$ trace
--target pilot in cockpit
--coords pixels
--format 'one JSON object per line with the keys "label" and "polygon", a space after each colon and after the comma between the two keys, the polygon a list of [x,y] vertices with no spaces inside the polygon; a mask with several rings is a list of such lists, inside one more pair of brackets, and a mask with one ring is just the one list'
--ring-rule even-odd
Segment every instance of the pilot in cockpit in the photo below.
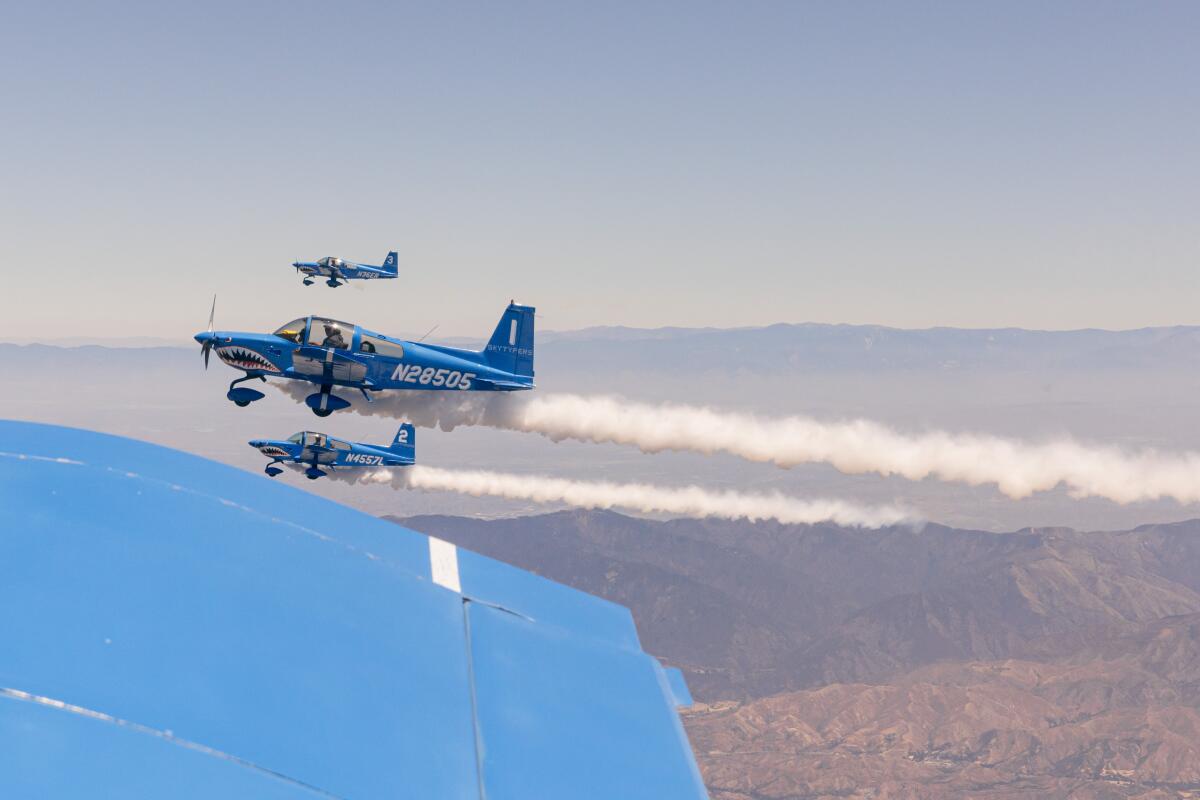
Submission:
{"label": "pilot in cockpit", "polygon": [[330,323],[324,323],[325,338],[322,342],[322,347],[331,347],[337,349],[347,349],[348,345],[344,338],[340,329],[337,325]]}

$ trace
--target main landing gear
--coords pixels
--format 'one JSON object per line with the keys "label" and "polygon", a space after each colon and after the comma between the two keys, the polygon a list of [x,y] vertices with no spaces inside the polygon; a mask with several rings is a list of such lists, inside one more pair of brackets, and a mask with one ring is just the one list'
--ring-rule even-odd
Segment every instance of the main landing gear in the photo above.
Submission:
{"label": "main landing gear", "polygon": [[318,417],[327,417],[334,411],[348,408],[351,404],[346,400],[331,393],[332,389],[332,384],[322,384],[320,392],[311,394],[305,398],[305,402]]}
{"label": "main landing gear", "polygon": [[326,281],[327,286],[332,288],[336,288],[342,284],[335,279],[336,278],[331,278]]}
{"label": "main landing gear", "polygon": [[265,383],[266,378],[260,374],[249,374],[231,382],[229,389],[226,397],[240,407],[246,407],[252,402],[262,399],[265,395],[259,391],[245,387],[236,388],[237,384],[257,378]]}

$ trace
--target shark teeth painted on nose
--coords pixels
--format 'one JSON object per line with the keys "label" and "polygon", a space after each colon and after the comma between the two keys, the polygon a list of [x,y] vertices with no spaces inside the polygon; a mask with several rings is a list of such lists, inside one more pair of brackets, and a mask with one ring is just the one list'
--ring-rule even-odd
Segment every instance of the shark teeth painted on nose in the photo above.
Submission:
{"label": "shark teeth painted on nose", "polygon": [[232,347],[217,348],[216,353],[223,362],[234,367],[247,370],[257,370],[274,372],[278,371],[277,367],[258,353],[248,348]]}
{"label": "shark teeth painted on nose", "polygon": [[264,446],[259,448],[261,453],[264,455],[272,457],[280,457],[288,455],[287,451],[275,446]]}

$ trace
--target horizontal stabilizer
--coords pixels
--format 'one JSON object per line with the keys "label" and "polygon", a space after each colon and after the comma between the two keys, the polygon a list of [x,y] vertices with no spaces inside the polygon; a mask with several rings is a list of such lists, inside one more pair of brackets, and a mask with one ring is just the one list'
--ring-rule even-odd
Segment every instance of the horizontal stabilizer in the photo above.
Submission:
{"label": "horizontal stabilizer", "polygon": [[477,386],[486,386],[498,391],[513,391],[530,389],[533,383],[521,383],[512,381],[494,380],[480,377],[472,378],[472,383]]}

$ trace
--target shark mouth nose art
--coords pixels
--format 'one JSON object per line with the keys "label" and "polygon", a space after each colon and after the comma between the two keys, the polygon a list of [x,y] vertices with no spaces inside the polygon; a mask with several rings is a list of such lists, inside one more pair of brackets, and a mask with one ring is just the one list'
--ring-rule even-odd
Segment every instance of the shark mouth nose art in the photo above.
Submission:
{"label": "shark mouth nose art", "polygon": [[233,367],[248,370],[258,370],[274,372],[278,371],[275,365],[255,351],[242,347],[233,346],[215,349],[218,357],[225,363]]}
{"label": "shark mouth nose art", "polygon": [[282,457],[288,455],[288,452],[279,447],[271,445],[269,445],[258,448],[263,455],[271,457]]}

